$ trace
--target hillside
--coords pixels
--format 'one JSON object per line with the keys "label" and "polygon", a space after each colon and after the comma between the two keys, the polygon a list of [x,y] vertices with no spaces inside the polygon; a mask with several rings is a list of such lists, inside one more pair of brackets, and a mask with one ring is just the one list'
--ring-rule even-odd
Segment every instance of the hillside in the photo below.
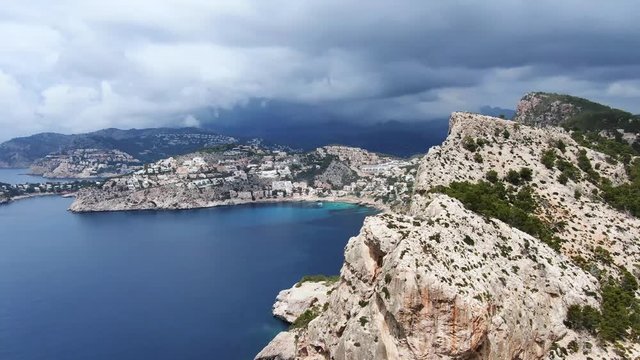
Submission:
{"label": "hillside", "polygon": [[617,109],[582,98],[569,95],[539,92],[534,92],[525,95],[518,104],[514,120],[527,125],[538,126],[561,126],[566,128],[587,131],[616,130],[621,129],[625,132],[634,133],[640,132],[640,117],[623,110]]}
{"label": "hillside", "polygon": [[30,166],[36,161],[48,155],[82,149],[119,150],[143,162],[153,161],[174,155],[187,153],[203,148],[223,144],[235,143],[237,140],[231,137],[220,135],[211,131],[195,128],[172,129],[168,128],[158,128],[156,129],[133,129],[129,130],[109,129],[83,134],[66,135],[54,133],[43,133],[21,138],[15,138],[0,144],[0,167],[6,167],[25,168]]}
{"label": "hillside", "polygon": [[637,274],[640,257],[640,218],[607,196],[611,190],[631,186],[635,180],[634,167],[576,142],[568,131],[554,127],[536,128],[482,115],[455,113],[451,116],[449,134],[443,145],[432,148],[420,162],[410,206],[368,218],[359,235],[349,240],[339,281],[333,286],[327,299],[318,300],[299,317],[289,331],[281,333],[255,358],[260,359],[586,359],[634,358],[640,354],[637,335],[640,328]]}
{"label": "hillside", "polygon": [[78,194],[70,209],[77,212],[158,209],[186,209],[245,203],[279,201],[316,201],[333,200],[372,204],[382,207],[406,207],[409,201],[416,169],[417,158],[405,160],[368,152],[362,149],[343,146],[328,146],[306,153],[270,149],[255,145],[236,145],[214,148],[199,152],[161,160],[147,165],[132,174],[110,179],[98,188],[84,190]]}

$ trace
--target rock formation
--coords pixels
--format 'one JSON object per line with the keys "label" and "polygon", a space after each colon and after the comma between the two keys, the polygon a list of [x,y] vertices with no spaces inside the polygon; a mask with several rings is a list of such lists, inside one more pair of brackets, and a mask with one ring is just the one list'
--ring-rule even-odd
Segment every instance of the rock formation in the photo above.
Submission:
{"label": "rock formation", "polygon": [[[605,155],[579,146],[564,130],[557,128],[538,129],[499,119],[466,113],[455,113],[451,116],[449,136],[442,145],[431,149],[421,161],[410,208],[406,211],[390,211],[366,219],[359,235],[349,240],[339,282],[322,311],[304,327],[281,333],[255,359],[477,359],[618,358],[610,347],[600,347],[592,334],[571,330],[564,323],[571,305],[600,307],[600,285],[598,279],[578,266],[571,257],[578,255],[590,261],[598,261],[598,247],[610,249],[611,262],[607,265],[613,274],[619,266],[630,268],[639,261],[640,220],[604,204],[594,193],[595,188],[584,171],[564,183],[559,182],[560,169],[547,167],[540,161],[544,152],[552,151],[567,162],[575,162],[586,157],[600,176],[608,178],[616,185],[629,181],[622,164],[609,161]],[[501,180],[512,170],[521,170],[524,166],[531,170],[528,185],[541,205],[534,215],[555,226],[558,237],[565,241],[557,252],[542,241],[499,220],[482,216],[468,209],[458,200],[433,191],[435,187],[461,181],[478,182],[492,169]],[[638,356],[638,347],[633,344],[625,344],[628,356]]]}
{"label": "rock formation", "polygon": [[305,281],[297,284],[291,288],[280,292],[276,298],[276,302],[273,306],[273,315],[289,323],[293,323],[297,318],[314,305],[324,305],[327,301],[329,292],[334,288],[333,283]]}
{"label": "rock formation", "polygon": [[533,92],[525,95],[520,101],[517,106],[516,113],[514,120],[521,123],[532,126],[561,126],[565,120],[577,114],[581,109],[572,103],[566,102],[556,98],[555,94],[550,94],[538,92]]}

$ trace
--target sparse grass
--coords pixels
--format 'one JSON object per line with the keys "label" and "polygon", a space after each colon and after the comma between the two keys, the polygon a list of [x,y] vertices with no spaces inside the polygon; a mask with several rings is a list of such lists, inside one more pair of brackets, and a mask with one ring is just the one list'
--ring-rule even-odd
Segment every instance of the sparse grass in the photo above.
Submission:
{"label": "sparse grass", "polygon": [[551,226],[536,217],[534,213],[538,205],[533,195],[533,191],[529,186],[525,186],[518,190],[513,187],[505,187],[504,183],[500,182],[493,184],[483,181],[477,183],[461,182],[453,182],[448,187],[442,186],[435,187],[432,191],[446,194],[459,200],[470,210],[485,216],[496,218],[529,234],[540,239],[554,249],[559,251],[561,244],[561,240],[555,236]]}
{"label": "sparse grass", "polygon": [[340,275],[330,275],[332,276],[318,274],[316,275],[307,275],[303,276],[301,280],[296,284],[296,287],[300,287],[302,283],[309,282],[323,282],[326,284],[331,284],[335,283],[340,280]]}

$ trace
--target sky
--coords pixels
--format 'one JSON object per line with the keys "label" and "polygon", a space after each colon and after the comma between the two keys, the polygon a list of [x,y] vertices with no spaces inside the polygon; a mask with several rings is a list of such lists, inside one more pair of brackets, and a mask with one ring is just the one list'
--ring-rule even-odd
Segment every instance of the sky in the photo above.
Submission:
{"label": "sky", "polygon": [[[598,0],[529,1],[511,0],[473,1],[396,0],[392,1],[312,0],[110,0],[4,0],[0,12],[0,140],[46,131],[77,133],[110,127],[135,128],[166,126],[201,126],[217,122],[219,112],[232,112],[257,101],[268,113],[271,102],[312,109],[344,121],[375,122],[390,120],[424,121],[446,118],[451,111],[474,111],[485,105],[513,108],[527,91],[552,91],[585,97],[640,114],[640,2],[633,0],[602,1]],[[300,116],[299,122],[318,121],[318,116]]]}

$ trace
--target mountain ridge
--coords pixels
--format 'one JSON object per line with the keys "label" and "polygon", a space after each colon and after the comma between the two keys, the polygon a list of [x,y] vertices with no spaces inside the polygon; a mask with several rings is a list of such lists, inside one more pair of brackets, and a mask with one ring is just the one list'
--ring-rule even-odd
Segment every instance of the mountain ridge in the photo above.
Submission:
{"label": "mountain ridge", "polygon": [[434,147],[421,159],[409,208],[393,210],[368,218],[359,235],[348,240],[340,279],[325,303],[318,302],[304,313],[305,323],[279,335],[255,359],[274,359],[544,359],[633,358],[640,354],[636,338],[635,308],[638,304],[636,263],[640,260],[640,219],[615,206],[602,196],[601,180],[606,179],[615,186],[623,186],[633,180],[627,171],[627,164],[575,141],[570,131],[555,127],[536,128],[510,121],[468,113],[455,113],[451,115],[449,135],[442,145]]}

